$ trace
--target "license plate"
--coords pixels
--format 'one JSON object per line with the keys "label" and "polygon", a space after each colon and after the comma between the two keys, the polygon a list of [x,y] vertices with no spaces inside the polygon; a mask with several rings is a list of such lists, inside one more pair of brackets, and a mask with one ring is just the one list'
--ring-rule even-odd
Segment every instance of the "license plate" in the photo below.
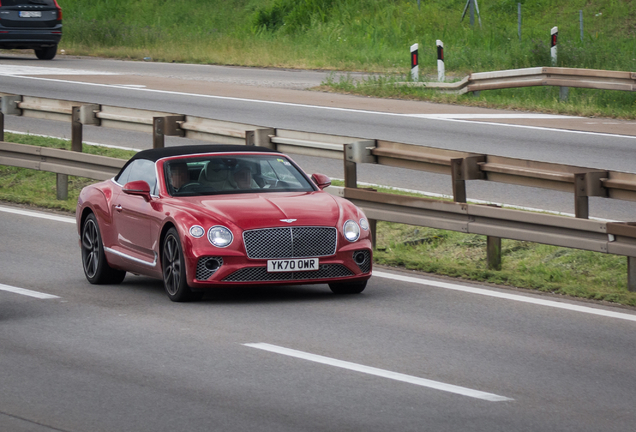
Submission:
{"label": "license plate", "polygon": [[267,272],[286,272],[309,271],[317,271],[319,268],[319,258],[305,258],[303,259],[290,259],[272,260],[268,260],[267,265]]}
{"label": "license plate", "polygon": [[42,12],[40,11],[19,11],[19,16],[23,18],[39,18],[42,16]]}

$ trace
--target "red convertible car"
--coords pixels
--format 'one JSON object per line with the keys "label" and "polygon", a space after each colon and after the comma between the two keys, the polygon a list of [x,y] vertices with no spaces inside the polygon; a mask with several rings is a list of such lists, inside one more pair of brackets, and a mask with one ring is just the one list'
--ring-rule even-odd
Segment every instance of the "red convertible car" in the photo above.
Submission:
{"label": "red convertible car", "polygon": [[259,147],[219,145],[195,145],[141,151],[128,161],[114,178],[84,188],[80,194],[76,213],[83,267],[87,280],[94,284],[121,283],[127,272],[162,279],[168,296],[173,301],[198,300],[209,289],[222,286],[280,284],[308,284],[327,283],[334,294],[362,293],[371,274],[372,252],[368,221],[362,211],[350,202],[323,191],[331,179],[318,173],[308,177],[287,155]]}

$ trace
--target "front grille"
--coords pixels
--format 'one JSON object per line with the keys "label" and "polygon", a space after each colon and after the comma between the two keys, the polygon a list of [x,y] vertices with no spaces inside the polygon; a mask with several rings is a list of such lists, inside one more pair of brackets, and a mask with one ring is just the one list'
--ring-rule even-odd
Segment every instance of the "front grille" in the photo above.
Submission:
{"label": "front grille", "polygon": [[288,281],[297,280],[320,279],[328,279],[355,275],[346,266],[339,264],[326,264],[321,266],[319,270],[315,271],[295,272],[280,272],[268,273],[266,267],[254,267],[241,269],[235,272],[223,279],[224,282],[245,282],[268,281]]}
{"label": "front grille", "polygon": [[[200,258],[197,264],[196,277],[197,280],[204,281],[208,279],[223,265],[223,261],[222,257],[208,257],[210,256]],[[219,265],[214,269],[208,268],[208,263],[215,261]]]}
{"label": "front grille", "polygon": [[244,231],[243,237],[248,257],[252,259],[271,259],[317,257],[327,256],[335,254],[337,242],[337,230],[333,227],[284,227]]}

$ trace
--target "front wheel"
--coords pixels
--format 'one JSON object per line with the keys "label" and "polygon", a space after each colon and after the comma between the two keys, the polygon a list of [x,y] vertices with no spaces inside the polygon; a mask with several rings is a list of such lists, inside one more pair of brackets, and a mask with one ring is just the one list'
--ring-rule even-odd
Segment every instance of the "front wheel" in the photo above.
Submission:
{"label": "front wheel", "polygon": [[41,60],[52,60],[56,55],[58,46],[56,44],[55,46],[43,48],[35,49],[34,50],[36,57]]}
{"label": "front wheel", "polygon": [[100,232],[95,215],[91,213],[86,219],[82,227],[81,248],[83,268],[87,280],[92,284],[116,284],[120,283],[124,280],[126,273],[125,271],[114,269],[110,267],[106,259]]}
{"label": "front wheel", "polygon": [[367,280],[362,282],[338,283],[329,283],[329,287],[334,294],[358,294],[362,292],[366,288]]}
{"label": "front wheel", "polygon": [[163,241],[162,258],[163,276],[164,286],[169,299],[175,302],[181,302],[199,300],[204,294],[200,292],[193,292],[187,284],[185,262],[179,237],[175,228],[170,228],[167,233]]}

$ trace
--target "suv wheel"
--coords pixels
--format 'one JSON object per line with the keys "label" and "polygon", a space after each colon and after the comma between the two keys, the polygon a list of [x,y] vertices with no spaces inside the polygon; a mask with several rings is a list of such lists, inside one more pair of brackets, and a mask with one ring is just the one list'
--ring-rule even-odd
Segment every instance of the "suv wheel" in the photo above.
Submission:
{"label": "suv wheel", "polygon": [[49,60],[53,59],[56,55],[57,51],[57,45],[55,45],[55,46],[37,49],[34,50],[36,55],[38,59],[43,60]]}

